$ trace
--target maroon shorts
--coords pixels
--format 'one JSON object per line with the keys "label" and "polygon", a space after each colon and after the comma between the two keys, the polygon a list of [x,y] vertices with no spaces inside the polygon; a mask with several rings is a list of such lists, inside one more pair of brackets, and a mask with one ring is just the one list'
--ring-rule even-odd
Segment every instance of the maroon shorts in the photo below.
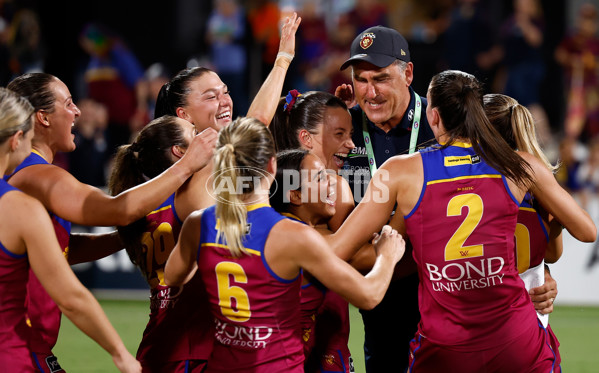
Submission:
{"label": "maroon shorts", "polygon": [[442,372],[449,373],[454,372],[458,373],[501,372],[553,372],[558,366],[556,355],[551,347],[549,334],[539,322],[539,327],[531,329],[531,333],[526,333],[506,344],[485,350],[471,351],[458,351],[441,346],[433,344],[418,331],[417,335],[410,343],[409,368],[408,372],[415,373]]}
{"label": "maroon shorts", "polygon": [[557,338],[553,332],[550,325],[548,323],[547,330],[550,345],[554,352],[556,356],[556,362],[554,372],[557,373],[561,373],[561,357],[559,352],[559,348],[560,344]]}
{"label": "maroon shorts", "polygon": [[206,368],[207,364],[207,360],[187,360],[183,361],[167,362],[159,364],[146,362],[141,362],[142,368],[142,372],[147,373],[171,372],[174,373],[203,373]]}

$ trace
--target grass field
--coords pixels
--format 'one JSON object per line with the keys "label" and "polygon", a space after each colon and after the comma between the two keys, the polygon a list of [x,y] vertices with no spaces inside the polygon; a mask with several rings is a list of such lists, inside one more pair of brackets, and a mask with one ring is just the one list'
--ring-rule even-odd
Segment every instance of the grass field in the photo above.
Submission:
{"label": "grass field", "polygon": [[[551,325],[561,344],[560,351],[562,358],[562,367],[566,372],[579,373],[589,373],[599,371],[599,354],[596,350],[599,346],[599,307],[557,306],[550,319]],[[63,317],[63,322],[60,333],[58,343],[54,351],[64,369],[69,372],[100,373],[117,371],[113,364],[109,355],[90,339],[77,329],[67,318]],[[123,339],[129,350],[134,354],[147,321],[148,313],[148,301],[101,301],[102,306],[111,321]],[[351,306],[351,329],[350,348],[355,362],[356,373],[364,373],[364,364],[362,347],[363,339],[363,328],[361,318],[357,310]]]}

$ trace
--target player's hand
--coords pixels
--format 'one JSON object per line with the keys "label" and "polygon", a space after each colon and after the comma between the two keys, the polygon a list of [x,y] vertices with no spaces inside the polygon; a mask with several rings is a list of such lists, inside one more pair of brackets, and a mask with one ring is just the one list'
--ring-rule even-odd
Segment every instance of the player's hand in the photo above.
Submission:
{"label": "player's hand", "polygon": [[394,229],[389,225],[385,225],[382,229],[380,234],[374,233],[373,238],[374,249],[377,255],[383,255],[392,260],[392,264],[396,264],[401,259],[405,252],[405,242],[402,236]]}
{"label": "player's hand", "polygon": [[533,288],[529,291],[530,296],[534,306],[537,311],[542,314],[548,314],[552,312],[554,307],[554,302],[558,292],[557,289],[557,285],[556,281],[552,278],[549,272],[545,269],[545,283],[539,287]]}
{"label": "player's hand", "polygon": [[351,84],[343,84],[339,86],[338,86],[335,91],[335,96],[343,100],[348,108],[354,107],[357,103],[356,101],[353,93],[353,89]]}
{"label": "player's hand", "polygon": [[203,168],[212,160],[216,143],[218,136],[218,132],[211,127],[204,130],[195,137],[187,149],[181,160],[189,163],[192,170],[195,172]]}
{"label": "player's hand", "polygon": [[140,362],[135,359],[130,353],[126,352],[121,354],[115,354],[113,357],[113,361],[116,366],[120,372],[125,373],[142,373],[142,368]]}
{"label": "player's hand", "polygon": [[296,32],[301,22],[301,17],[297,17],[297,13],[294,12],[292,16],[286,18],[281,30],[281,33],[279,47],[279,52],[285,53],[294,56],[295,54],[295,38]]}

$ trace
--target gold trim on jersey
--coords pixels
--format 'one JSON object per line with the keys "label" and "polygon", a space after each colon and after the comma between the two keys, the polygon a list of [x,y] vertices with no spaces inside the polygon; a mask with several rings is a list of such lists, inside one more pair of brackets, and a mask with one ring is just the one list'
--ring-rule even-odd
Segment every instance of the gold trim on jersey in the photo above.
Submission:
{"label": "gold trim on jersey", "polygon": [[472,179],[493,178],[502,178],[502,175],[498,174],[486,174],[482,175],[474,175],[462,176],[449,179],[443,179],[428,181],[427,184],[428,185],[440,183],[450,182],[460,180]]}
{"label": "gold trim on jersey", "polygon": [[38,151],[34,149],[32,149],[31,152],[38,155],[39,156],[47,162],[49,163],[47,159]]}
{"label": "gold trim on jersey", "polygon": [[536,213],[537,212],[534,208],[526,207],[519,207],[519,210],[522,210]]}
{"label": "gold trim on jersey", "polygon": [[146,215],[148,216],[165,210],[172,209],[172,204],[171,206],[170,204],[166,206],[156,210],[152,211],[151,212]]}
{"label": "gold trim on jersey", "polygon": [[[202,243],[201,246],[202,247],[206,246],[217,247],[225,249],[230,250],[228,246],[223,244],[213,243]],[[249,253],[259,256],[261,256],[261,252],[253,249],[245,248],[245,247],[242,249]]]}

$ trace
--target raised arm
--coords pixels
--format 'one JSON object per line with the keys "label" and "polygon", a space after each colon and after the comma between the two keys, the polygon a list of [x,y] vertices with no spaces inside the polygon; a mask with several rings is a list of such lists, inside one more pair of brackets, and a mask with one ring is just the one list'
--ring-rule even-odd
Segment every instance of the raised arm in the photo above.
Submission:
{"label": "raised arm", "polygon": [[184,156],[172,166],[154,179],[114,196],[109,196],[100,189],[80,182],[68,172],[61,168],[43,165],[30,166],[16,173],[8,182],[41,201],[46,208],[62,218],[77,224],[92,226],[122,226],[127,225],[139,219],[162,203],[173,193],[196,171],[204,167],[212,159],[212,152],[206,150],[216,139],[217,133],[212,129],[208,129],[195,137]]}
{"label": "raised arm", "polygon": [[198,251],[201,227],[201,221],[202,211],[196,211],[190,215],[185,220],[180,233],[178,242],[169,256],[165,266],[164,275],[165,283],[169,286],[180,286],[188,282],[193,276],[197,269],[197,264],[196,260]]}
{"label": "raised arm", "polygon": [[252,117],[258,119],[263,123],[268,126],[274,116],[281,94],[287,71],[295,53],[295,35],[301,21],[295,12],[292,16],[287,18],[282,28],[279,49],[273,68],[259,90],[251,104],[247,114],[248,117]]}
{"label": "raised arm", "polygon": [[40,203],[29,196],[20,193],[17,209],[11,209],[13,216],[14,230],[22,239],[24,245],[27,249],[28,257],[31,267],[45,289],[61,310],[75,325],[96,342],[112,356],[113,361],[121,372],[141,372],[141,366],[128,351],[95,298],[79,281],[64,258],[53,229],[51,221],[46,211]]}

